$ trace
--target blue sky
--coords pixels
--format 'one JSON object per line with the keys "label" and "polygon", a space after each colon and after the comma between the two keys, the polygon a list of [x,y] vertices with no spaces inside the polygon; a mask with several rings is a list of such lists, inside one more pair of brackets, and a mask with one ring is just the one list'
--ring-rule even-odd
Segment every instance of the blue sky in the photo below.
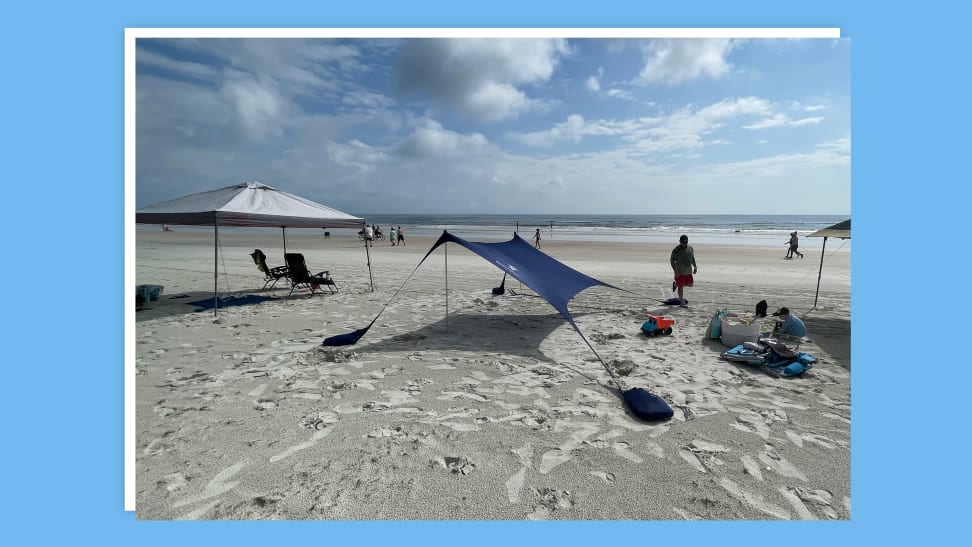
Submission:
{"label": "blue sky", "polygon": [[850,41],[846,39],[459,39],[139,38],[136,43],[136,207],[142,207],[190,193],[254,179],[353,214],[385,213],[850,214]]}

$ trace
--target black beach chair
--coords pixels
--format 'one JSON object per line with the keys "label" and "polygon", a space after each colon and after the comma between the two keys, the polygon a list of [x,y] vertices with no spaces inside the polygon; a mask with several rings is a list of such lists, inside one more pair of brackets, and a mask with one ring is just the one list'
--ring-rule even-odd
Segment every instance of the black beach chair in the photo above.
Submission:
{"label": "black beach chair", "polygon": [[285,260],[289,269],[288,279],[290,280],[292,286],[290,294],[292,295],[295,290],[301,286],[310,288],[312,294],[322,285],[327,286],[332,294],[336,292],[337,287],[335,281],[330,276],[329,271],[323,271],[312,275],[308,269],[303,255],[299,253],[285,253]]}
{"label": "black beach chair", "polygon": [[262,290],[266,290],[269,284],[270,290],[275,286],[276,282],[283,278],[287,278],[289,273],[289,268],[286,266],[282,266],[271,268],[267,265],[266,256],[260,249],[256,249],[250,255],[253,259],[259,270],[265,274],[265,283]]}

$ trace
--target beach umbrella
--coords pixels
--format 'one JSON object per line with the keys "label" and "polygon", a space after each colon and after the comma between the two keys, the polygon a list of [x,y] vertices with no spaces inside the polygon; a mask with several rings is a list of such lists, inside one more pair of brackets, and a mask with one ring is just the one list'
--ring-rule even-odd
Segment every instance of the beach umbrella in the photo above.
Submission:
{"label": "beach umbrella", "polygon": [[[220,226],[253,227],[281,227],[286,251],[286,228],[364,228],[365,220],[298,196],[288,193],[258,182],[246,182],[222,188],[188,195],[144,208],[136,211],[136,223],[148,224],[214,226],[214,275],[215,281],[214,312],[218,313],[218,250]],[[369,254],[366,248],[369,276],[374,290]]]}
{"label": "beach umbrella", "polygon": [[817,231],[806,237],[824,237],[820,265],[818,272],[818,280],[815,297],[814,308],[816,307],[819,294],[819,287],[822,274],[822,269],[827,238],[832,237],[843,239],[851,239],[851,219],[849,219]]}

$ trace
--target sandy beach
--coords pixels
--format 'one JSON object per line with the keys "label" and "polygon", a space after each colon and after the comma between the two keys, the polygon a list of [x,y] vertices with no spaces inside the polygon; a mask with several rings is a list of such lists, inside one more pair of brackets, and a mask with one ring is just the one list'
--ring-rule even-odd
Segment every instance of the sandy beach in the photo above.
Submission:
{"label": "sandy beach", "polygon": [[[136,402],[136,514],[139,519],[222,519],[725,520],[850,519],[850,251],[827,252],[817,306],[812,312],[820,255],[808,252],[805,259],[783,260],[784,248],[694,245],[699,267],[695,286],[686,290],[687,310],[659,303],[671,290],[670,245],[544,240],[543,250],[567,265],[639,296],[601,287],[584,290],[569,305],[580,328],[626,387],[642,387],[664,398],[676,412],[669,422],[648,424],[627,413],[606,371],[570,325],[542,298],[491,295],[503,272],[457,245],[448,245],[448,317],[446,313],[445,254],[440,247],[420,268],[363,339],[353,346],[323,348],[323,338],[365,327],[386,304],[429,249],[434,239],[409,237],[405,247],[379,242],[369,250],[376,290],[371,292],[365,250],[355,237],[288,233],[287,250],[304,254],[311,271],[330,270],[339,292],[291,295],[284,280],[269,292],[248,253],[260,247],[272,266],[284,265],[280,235],[224,234],[219,261],[221,291],[272,297],[258,304],[200,311],[186,303],[213,297],[213,234],[180,232],[137,232],[136,283],[164,285],[162,297],[134,315]],[[722,307],[748,313],[764,298],[772,311],[785,305],[807,322],[809,340],[799,347],[819,360],[802,377],[780,378],[760,368],[719,359],[724,346],[703,336],[714,312]],[[676,319],[671,337],[645,337],[639,329],[647,311]],[[531,293],[509,278],[505,287]]]}

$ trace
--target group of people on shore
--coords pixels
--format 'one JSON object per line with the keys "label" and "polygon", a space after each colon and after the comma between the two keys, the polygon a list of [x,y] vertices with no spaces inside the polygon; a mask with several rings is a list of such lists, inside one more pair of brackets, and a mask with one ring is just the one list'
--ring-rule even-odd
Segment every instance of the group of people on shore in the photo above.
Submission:
{"label": "group of people on shore", "polygon": [[[680,307],[687,308],[687,301],[684,297],[684,287],[692,287],[694,283],[694,276],[698,271],[693,248],[688,245],[689,237],[684,234],[679,237],[679,244],[671,251],[670,262],[674,275],[674,286],[677,292]],[[796,337],[797,338],[805,336],[807,332],[805,324],[800,318],[791,314],[788,308],[783,306],[773,315],[779,317],[773,331],[775,335]],[[793,253],[803,258],[803,254],[797,251],[798,243],[797,232],[791,232],[790,249],[786,258],[792,258]]]}
{"label": "group of people on shore", "polygon": [[[363,237],[367,245],[373,246],[373,240],[381,240],[385,238],[379,225],[366,225],[363,231],[359,232]],[[395,227],[393,226],[390,231],[390,235],[389,239],[392,246],[401,245],[405,245],[404,229],[400,226]]]}

